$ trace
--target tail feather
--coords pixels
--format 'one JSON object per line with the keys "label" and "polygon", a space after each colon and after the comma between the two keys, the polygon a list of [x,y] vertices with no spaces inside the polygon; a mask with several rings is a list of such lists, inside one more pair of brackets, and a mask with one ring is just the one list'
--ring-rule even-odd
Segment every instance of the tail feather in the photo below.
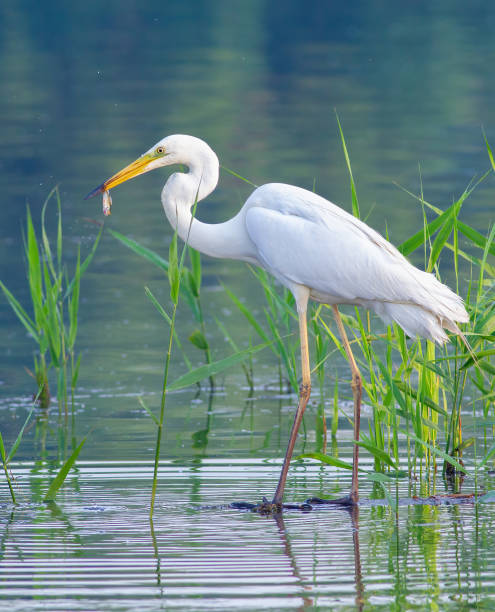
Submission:
{"label": "tail feather", "polygon": [[[406,334],[412,337],[418,335],[433,341],[439,344],[443,344],[449,339],[444,330],[444,325],[441,324],[438,316],[418,305],[410,304],[382,303],[383,309],[377,313],[388,323],[393,320],[403,329]],[[454,322],[449,321],[449,330],[453,332],[454,326],[458,330]]]}
{"label": "tail feather", "polygon": [[424,272],[414,268],[416,280],[420,288],[418,295],[419,300],[414,300],[415,303],[431,312],[439,317],[441,325],[454,333],[459,333],[455,322],[464,323],[469,321],[469,317],[464,305],[462,298],[453,291],[446,285],[440,282],[433,274]]}
{"label": "tail feather", "polygon": [[418,335],[440,344],[445,343],[448,339],[445,329],[461,337],[464,343],[469,346],[457,323],[464,323],[470,321],[462,299],[445,285],[440,282],[432,275],[416,270],[419,274],[417,280],[421,281],[417,294],[419,299],[403,302],[374,302],[371,306],[384,321],[388,323],[393,320],[411,337]]}
{"label": "tail feather", "polygon": [[469,322],[469,317],[464,305],[462,298],[441,282],[432,274],[424,272],[410,265],[409,265],[401,270],[408,273],[402,277],[401,295],[402,299],[385,302],[374,302],[372,308],[387,322],[394,320],[408,335],[413,337],[417,335],[427,338],[439,344],[445,343],[448,338],[445,329],[465,339],[457,324]]}

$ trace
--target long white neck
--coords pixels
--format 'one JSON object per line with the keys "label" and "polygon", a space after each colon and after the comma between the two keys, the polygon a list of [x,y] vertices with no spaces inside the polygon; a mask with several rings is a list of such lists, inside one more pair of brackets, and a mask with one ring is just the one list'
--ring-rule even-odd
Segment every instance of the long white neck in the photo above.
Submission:
{"label": "long white neck", "polygon": [[215,188],[218,182],[219,172],[219,164],[218,159],[214,152],[208,146],[208,149],[182,162],[189,167],[189,173],[174,173],[167,181],[162,191],[161,197],[164,210],[171,225],[177,232],[181,239],[195,249],[210,256],[220,258],[237,259],[257,263],[254,246],[250,240],[244,225],[244,214],[242,210],[233,218],[223,223],[213,224],[202,223],[192,216],[191,210],[201,200],[207,197]]}

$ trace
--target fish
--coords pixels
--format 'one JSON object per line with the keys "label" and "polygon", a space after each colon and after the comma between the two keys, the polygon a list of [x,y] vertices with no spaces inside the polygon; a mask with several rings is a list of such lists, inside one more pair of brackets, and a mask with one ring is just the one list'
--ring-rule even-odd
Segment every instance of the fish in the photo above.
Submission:
{"label": "fish", "polygon": [[111,213],[112,200],[110,194],[109,190],[105,190],[104,192],[103,190],[103,214],[108,217]]}

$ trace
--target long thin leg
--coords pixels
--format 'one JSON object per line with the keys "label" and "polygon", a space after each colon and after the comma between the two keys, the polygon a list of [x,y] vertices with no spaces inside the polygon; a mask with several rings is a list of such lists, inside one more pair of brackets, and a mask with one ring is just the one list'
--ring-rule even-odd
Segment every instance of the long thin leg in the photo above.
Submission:
{"label": "long thin leg", "polygon": [[[362,381],[360,373],[355,361],[337,306],[333,305],[332,307],[334,315],[344,346],[352,372],[352,379],[351,384],[354,401],[354,441],[359,442],[360,424],[360,412],[362,392]],[[359,447],[355,442],[353,450],[353,466],[350,499],[352,503],[357,503],[359,498],[358,483],[358,471]]]}
{"label": "long thin leg", "polygon": [[309,295],[309,291],[305,288],[300,287],[299,291],[294,292],[296,300],[299,322],[301,354],[302,379],[297,410],[292,428],[286,453],[277,488],[272,503],[273,505],[280,506],[282,502],[287,475],[299,428],[311,393],[311,384],[309,355],[307,325],[307,306]]}

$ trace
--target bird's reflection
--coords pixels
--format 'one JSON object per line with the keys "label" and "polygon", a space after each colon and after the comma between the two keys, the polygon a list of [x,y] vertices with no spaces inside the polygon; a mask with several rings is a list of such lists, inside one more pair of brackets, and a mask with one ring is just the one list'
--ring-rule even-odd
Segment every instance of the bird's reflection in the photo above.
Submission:
{"label": "bird's reflection", "polygon": [[[282,544],[284,554],[288,558],[290,565],[292,574],[296,579],[302,590],[302,606],[298,609],[305,609],[315,606],[315,597],[312,593],[312,588],[307,578],[302,574],[297,562],[296,557],[292,549],[290,535],[286,527],[283,514],[280,512],[272,515],[276,523]],[[356,505],[346,508],[338,508],[341,510],[348,512],[352,529],[354,568],[355,600],[356,609],[360,611],[364,610],[365,596],[361,564],[359,530],[359,507]]]}
{"label": "bird's reflection", "polygon": [[303,605],[298,609],[304,609],[309,607],[313,607],[313,598],[310,594],[312,589],[307,580],[301,573],[291,546],[290,536],[285,525],[283,514],[280,512],[272,515],[276,523],[282,544],[284,555],[288,558],[290,565],[292,574],[301,587],[303,592],[302,595]]}
{"label": "bird's reflection", "polygon": [[348,511],[350,516],[352,528],[353,536],[354,571],[355,587],[355,599],[356,607],[359,611],[363,610],[364,602],[365,604],[364,589],[362,575],[360,551],[359,528],[359,506],[354,504]]}

